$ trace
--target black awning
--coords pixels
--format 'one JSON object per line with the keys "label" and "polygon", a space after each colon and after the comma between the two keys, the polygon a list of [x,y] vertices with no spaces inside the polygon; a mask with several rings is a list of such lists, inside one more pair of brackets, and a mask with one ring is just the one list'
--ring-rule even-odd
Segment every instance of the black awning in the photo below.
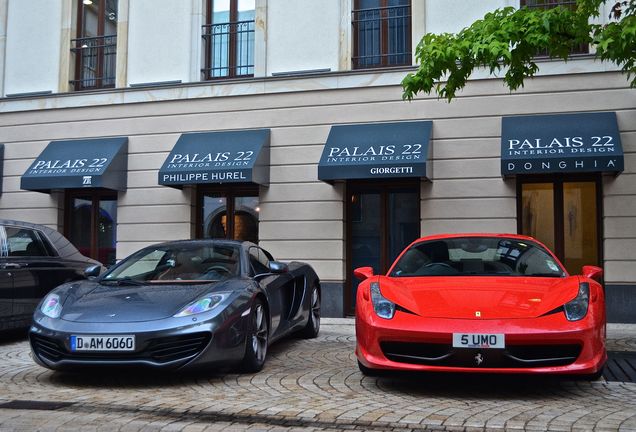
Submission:
{"label": "black awning", "polygon": [[501,153],[501,171],[504,176],[520,174],[591,172],[611,172],[618,173],[623,171],[624,158],[615,112],[598,112],[594,113],[503,117],[502,122]]}
{"label": "black awning", "polygon": [[432,121],[414,121],[410,122],[378,123],[332,126],[318,166],[318,179],[325,181],[352,179],[399,178],[412,178],[431,177],[431,170],[427,169],[432,129]]}
{"label": "black awning", "polygon": [[127,137],[87,139],[50,142],[21,178],[21,188],[27,190],[49,192],[54,189],[85,188],[101,188],[122,191],[126,190],[127,178]]}
{"label": "black awning", "polygon": [[269,182],[269,145],[270,133],[269,129],[254,130],[190,133],[181,135],[168,157],[159,171],[159,184],[175,187],[181,187],[185,185],[217,183],[253,183],[267,186]]}

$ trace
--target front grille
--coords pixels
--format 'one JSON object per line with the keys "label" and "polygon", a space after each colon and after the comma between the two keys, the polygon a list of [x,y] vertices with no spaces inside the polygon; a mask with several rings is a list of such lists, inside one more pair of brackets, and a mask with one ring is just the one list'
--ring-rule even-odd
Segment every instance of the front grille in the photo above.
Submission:
{"label": "front grille", "polygon": [[527,345],[509,346],[504,349],[488,349],[454,348],[449,344],[420,343],[404,342],[381,342],[380,346],[386,358],[394,362],[434,366],[482,368],[526,368],[556,366],[563,366],[573,363],[579,356],[581,349],[580,345]]}
{"label": "front grille", "polygon": [[145,342],[142,349],[137,351],[128,353],[116,352],[71,352],[60,342],[56,339],[32,334],[32,346],[35,354],[44,359],[54,362],[58,362],[62,360],[95,361],[125,361],[146,360],[161,364],[182,360],[184,361],[194,357],[204,350],[211,338],[211,334],[207,332],[202,332],[185,335],[151,339]]}
{"label": "front grille", "polygon": [[56,340],[41,336],[37,335],[32,335],[31,338],[33,348],[36,354],[41,357],[54,361],[58,361],[63,358],[64,354],[64,348],[60,346]]}
{"label": "front grille", "polygon": [[160,363],[164,363],[185,358],[192,357],[202,351],[208,343],[210,338],[210,333],[196,333],[185,336],[181,336],[169,337],[151,340],[146,350],[147,354],[155,361]]}

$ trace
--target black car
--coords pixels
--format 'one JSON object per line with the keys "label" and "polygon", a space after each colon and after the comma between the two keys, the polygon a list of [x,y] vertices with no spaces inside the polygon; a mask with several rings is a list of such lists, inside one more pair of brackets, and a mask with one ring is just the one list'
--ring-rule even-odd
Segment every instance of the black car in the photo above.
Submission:
{"label": "black car", "polygon": [[0,330],[29,327],[35,308],[42,298],[54,288],[66,282],[84,279],[84,271],[88,266],[95,266],[98,272],[102,264],[83,255],[60,233],[45,226],[24,222],[0,219]]}
{"label": "black car", "polygon": [[275,261],[269,253],[253,243],[224,240],[183,240],[146,247],[122,261],[100,277],[91,280],[68,283],[52,291],[35,311],[30,340],[34,359],[41,365],[55,370],[74,369],[83,366],[143,366],[153,368],[175,369],[240,365],[244,371],[254,372],[263,368],[269,343],[293,333],[308,338],[317,337],[320,325],[320,286],[318,276],[308,264],[297,262],[286,264]]}

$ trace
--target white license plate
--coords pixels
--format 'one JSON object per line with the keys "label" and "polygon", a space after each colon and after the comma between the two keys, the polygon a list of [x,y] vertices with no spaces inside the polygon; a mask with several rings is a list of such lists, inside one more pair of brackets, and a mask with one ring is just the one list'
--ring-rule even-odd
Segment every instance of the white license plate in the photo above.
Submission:
{"label": "white license plate", "polygon": [[70,347],[72,352],[83,351],[135,351],[135,335],[70,335]]}
{"label": "white license plate", "polygon": [[491,334],[469,333],[453,333],[453,348],[481,348],[485,349],[500,348],[505,348],[505,334]]}

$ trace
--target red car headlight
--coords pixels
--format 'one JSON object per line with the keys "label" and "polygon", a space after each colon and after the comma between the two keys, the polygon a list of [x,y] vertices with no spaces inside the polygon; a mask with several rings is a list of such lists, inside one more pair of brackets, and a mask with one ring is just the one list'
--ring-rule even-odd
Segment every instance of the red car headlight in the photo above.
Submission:
{"label": "red car headlight", "polygon": [[392,319],[395,313],[396,308],[396,304],[383,297],[380,291],[380,287],[378,282],[372,282],[370,285],[371,298],[375,313],[381,318],[386,319]]}
{"label": "red car headlight", "polygon": [[564,310],[566,317],[569,321],[576,321],[580,320],[584,318],[588,310],[589,302],[589,283],[580,283],[579,287],[579,291],[577,297],[564,305]]}

